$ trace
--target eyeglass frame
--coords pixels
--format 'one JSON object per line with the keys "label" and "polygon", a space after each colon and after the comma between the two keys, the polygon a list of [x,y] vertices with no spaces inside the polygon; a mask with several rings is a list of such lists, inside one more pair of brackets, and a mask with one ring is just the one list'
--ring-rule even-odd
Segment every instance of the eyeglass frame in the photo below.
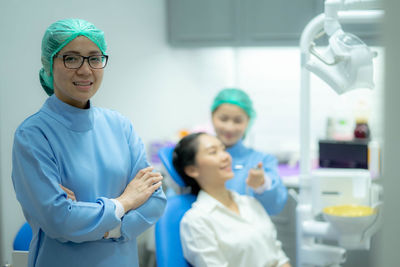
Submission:
{"label": "eyeglass frame", "polygon": [[[89,67],[93,69],[104,69],[106,66],[108,62],[108,55],[103,55],[105,54],[99,55],[84,56],[80,55],[69,55],[67,54],[63,55],[57,54],[54,57],[58,58],[62,58],[63,62],[65,68],[70,69],[77,69],[81,68],[85,61],[86,60],[87,60]],[[84,58],[83,59],[80,66],[75,68],[71,68],[66,66],[65,58],[69,56],[78,56],[82,58]],[[96,57],[99,56],[105,57],[105,62],[104,66],[100,68],[96,68],[92,67],[91,62],[90,64],[89,58],[94,57]]]}

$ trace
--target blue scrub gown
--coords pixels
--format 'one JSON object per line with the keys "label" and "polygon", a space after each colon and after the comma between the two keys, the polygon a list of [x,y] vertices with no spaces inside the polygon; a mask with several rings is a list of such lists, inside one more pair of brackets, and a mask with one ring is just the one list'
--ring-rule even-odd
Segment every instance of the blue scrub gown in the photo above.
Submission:
{"label": "blue scrub gown", "polygon": [[[232,167],[234,174],[234,178],[226,182],[226,187],[241,194],[247,194],[255,197],[261,203],[268,213],[270,215],[276,215],[283,209],[287,199],[287,190],[280,178],[277,168],[277,160],[273,155],[265,154],[250,148],[244,147],[242,140],[227,149],[227,151],[232,157]],[[250,169],[255,168],[259,162],[262,162],[264,171],[271,178],[271,188],[265,191],[261,194],[259,194],[246,185],[246,181]]]}
{"label": "blue scrub gown", "polygon": [[[33,231],[33,238],[30,246],[28,267],[47,267],[130,266],[138,266],[137,244],[136,237],[156,222],[163,212],[166,203],[166,199],[160,187],[141,207],[127,212],[121,220],[115,216],[115,204],[109,199],[118,197],[140,169],[149,166],[146,158],[144,145],[127,118],[114,111],[93,107],[86,109],[75,108],[59,100],[56,96],[52,94],[38,112],[25,120],[16,131],[14,139],[12,179],[17,198],[21,205],[25,216]],[[116,239],[103,239],[104,234],[120,224],[122,236]],[[76,194],[77,202],[69,200],[59,184],[71,189]]]}

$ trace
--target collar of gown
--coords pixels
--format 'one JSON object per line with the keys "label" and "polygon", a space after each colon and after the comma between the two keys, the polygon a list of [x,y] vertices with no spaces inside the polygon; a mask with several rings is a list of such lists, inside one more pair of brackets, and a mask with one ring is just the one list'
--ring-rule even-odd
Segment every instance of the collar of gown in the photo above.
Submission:
{"label": "collar of gown", "polygon": [[243,144],[243,140],[242,139],[237,142],[237,143],[230,147],[225,150],[232,155],[239,155],[246,151],[246,147]]}
{"label": "collar of gown", "polygon": [[87,109],[80,109],[65,103],[57,98],[55,93],[46,100],[45,104],[42,109],[44,111],[59,122],[69,129],[75,131],[82,132],[90,130],[93,128],[94,121],[93,110],[89,101]]}

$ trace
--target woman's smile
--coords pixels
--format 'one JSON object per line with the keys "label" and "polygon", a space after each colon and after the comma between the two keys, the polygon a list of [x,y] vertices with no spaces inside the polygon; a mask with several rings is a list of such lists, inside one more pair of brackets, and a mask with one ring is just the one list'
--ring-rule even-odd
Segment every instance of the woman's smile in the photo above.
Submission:
{"label": "woman's smile", "polygon": [[81,90],[86,91],[90,90],[93,84],[93,82],[89,81],[76,81],[72,83],[74,84],[74,86]]}

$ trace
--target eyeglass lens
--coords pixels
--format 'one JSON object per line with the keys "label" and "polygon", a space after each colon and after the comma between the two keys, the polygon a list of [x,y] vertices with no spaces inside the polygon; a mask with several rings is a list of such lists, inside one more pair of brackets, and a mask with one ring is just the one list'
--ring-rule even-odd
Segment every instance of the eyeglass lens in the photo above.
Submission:
{"label": "eyeglass lens", "polygon": [[86,57],[78,55],[64,55],[63,60],[64,58],[64,64],[66,68],[75,69],[76,69],[80,68],[83,64],[85,59],[87,59],[90,67],[94,69],[99,69],[104,68],[107,62],[107,57],[103,55],[97,55]]}

